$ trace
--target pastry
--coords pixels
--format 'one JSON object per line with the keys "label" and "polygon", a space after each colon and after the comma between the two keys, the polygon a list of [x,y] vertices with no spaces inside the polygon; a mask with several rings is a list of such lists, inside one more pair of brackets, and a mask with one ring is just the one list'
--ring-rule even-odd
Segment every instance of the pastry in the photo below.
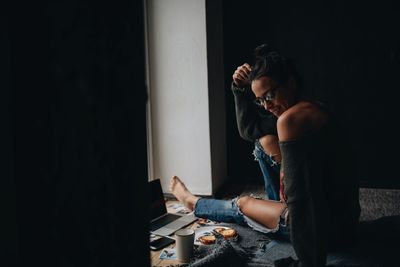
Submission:
{"label": "pastry", "polygon": [[214,244],[216,240],[216,237],[213,235],[206,235],[199,237],[198,240],[200,242],[203,244],[207,245]]}
{"label": "pastry", "polygon": [[227,239],[232,238],[237,236],[237,233],[235,229],[222,227],[217,227],[213,230],[214,234],[210,233],[208,233],[198,238],[197,237],[198,242],[203,243],[201,244],[207,245],[214,244],[216,241],[216,236],[214,235],[220,235],[225,239]]}
{"label": "pastry", "polygon": [[236,236],[237,234],[236,230],[235,230],[231,228],[228,228],[218,227],[214,229],[215,232],[221,235],[226,239],[231,238]]}
{"label": "pastry", "polygon": [[236,230],[232,229],[233,228],[229,228],[227,229],[223,229],[223,230],[219,232],[225,239],[231,238],[236,236],[237,234]]}

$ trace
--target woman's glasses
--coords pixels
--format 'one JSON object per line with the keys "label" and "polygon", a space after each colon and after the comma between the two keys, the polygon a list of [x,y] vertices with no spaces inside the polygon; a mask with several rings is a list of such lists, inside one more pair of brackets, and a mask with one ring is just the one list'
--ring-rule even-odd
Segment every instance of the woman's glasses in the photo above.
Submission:
{"label": "woman's glasses", "polygon": [[276,90],[279,86],[277,85],[272,88],[262,97],[256,97],[256,100],[255,98],[254,102],[257,106],[262,107],[266,104],[274,100],[275,98]]}

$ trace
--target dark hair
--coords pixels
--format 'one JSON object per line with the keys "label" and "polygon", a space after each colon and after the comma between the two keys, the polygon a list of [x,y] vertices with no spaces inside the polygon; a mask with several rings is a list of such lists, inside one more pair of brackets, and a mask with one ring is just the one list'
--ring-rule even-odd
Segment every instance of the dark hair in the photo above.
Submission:
{"label": "dark hair", "polygon": [[293,66],[290,61],[276,51],[271,50],[267,44],[262,44],[255,48],[254,53],[255,58],[255,62],[252,68],[250,75],[250,79],[253,80],[259,79],[261,77],[267,76],[278,83],[283,84],[289,80],[290,78],[294,78],[298,83],[298,77],[295,71]]}

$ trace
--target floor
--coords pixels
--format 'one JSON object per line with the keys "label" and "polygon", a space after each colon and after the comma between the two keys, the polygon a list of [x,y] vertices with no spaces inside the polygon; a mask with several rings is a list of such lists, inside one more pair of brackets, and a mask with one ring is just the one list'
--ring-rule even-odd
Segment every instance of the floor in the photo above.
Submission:
{"label": "floor", "polygon": [[[364,188],[360,188],[360,199],[361,213],[360,220],[364,221],[367,220],[373,220],[385,216],[400,215],[400,189],[384,189]],[[228,199],[236,196],[245,195],[249,195],[264,196],[264,189],[262,184],[253,183],[249,184],[241,183],[235,182],[237,183],[230,183],[224,186],[215,194],[215,198],[222,199]],[[160,255],[163,250],[151,252],[151,260],[152,266],[180,266],[181,264],[176,260],[160,259]],[[167,207],[175,203],[180,203],[170,196],[166,198],[167,202]],[[193,228],[197,228],[199,224],[195,223],[187,227]],[[168,248],[174,248],[174,244],[167,247]]]}

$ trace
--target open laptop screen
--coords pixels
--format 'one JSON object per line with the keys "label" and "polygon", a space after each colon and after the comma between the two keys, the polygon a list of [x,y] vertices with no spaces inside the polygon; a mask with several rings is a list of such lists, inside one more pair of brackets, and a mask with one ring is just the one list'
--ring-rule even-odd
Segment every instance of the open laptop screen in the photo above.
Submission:
{"label": "open laptop screen", "polygon": [[167,213],[167,211],[160,181],[161,180],[158,179],[151,181],[148,183],[149,187],[149,191],[151,195],[150,198],[151,202],[150,203],[150,219],[151,221],[161,216],[162,215]]}

